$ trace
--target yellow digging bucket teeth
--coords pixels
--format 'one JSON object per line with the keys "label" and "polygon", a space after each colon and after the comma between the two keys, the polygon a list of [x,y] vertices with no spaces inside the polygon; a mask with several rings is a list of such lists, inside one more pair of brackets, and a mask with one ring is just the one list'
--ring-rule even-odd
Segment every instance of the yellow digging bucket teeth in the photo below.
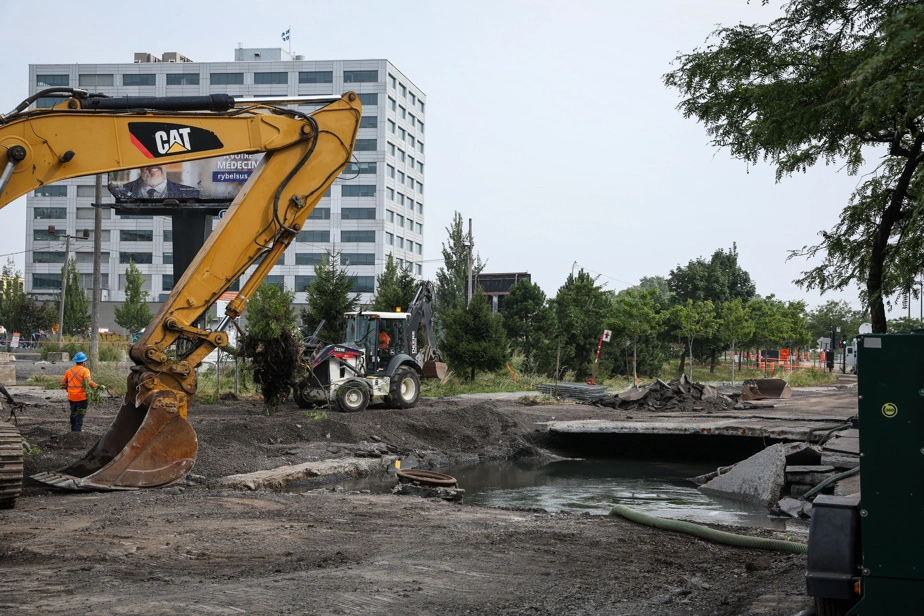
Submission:
{"label": "yellow digging bucket teeth", "polygon": [[[170,390],[160,390],[153,393],[148,404],[137,404],[126,394],[121,409],[107,432],[81,460],[59,471],[34,474],[32,479],[55,487],[76,490],[129,490],[141,488],[163,487],[182,480],[194,464],[198,447],[196,433],[185,416],[185,400],[178,399],[183,395]],[[129,377],[130,385],[134,378]]]}

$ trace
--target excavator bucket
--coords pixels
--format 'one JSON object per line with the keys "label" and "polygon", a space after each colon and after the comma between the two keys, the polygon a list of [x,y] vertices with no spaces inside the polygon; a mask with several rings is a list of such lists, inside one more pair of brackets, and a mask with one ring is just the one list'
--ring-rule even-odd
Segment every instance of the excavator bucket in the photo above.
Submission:
{"label": "excavator bucket", "polygon": [[744,382],[740,398],[747,401],[769,399],[786,399],[792,397],[792,390],[787,382],[779,378],[766,378],[764,379],[751,379]]}
{"label": "excavator bucket", "polygon": [[121,408],[108,431],[82,459],[67,467],[54,472],[41,473],[31,476],[35,480],[55,487],[76,490],[130,490],[140,488],[163,487],[182,480],[191,469],[195,460],[198,446],[196,433],[185,417],[180,413],[176,394],[168,389],[154,394],[149,408],[137,406],[126,396]]}
{"label": "excavator bucket", "polygon": [[445,379],[448,373],[448,366],[444,362],[432,361],[425,361],[422,366],[424,378],[440,379],[441,380]]}

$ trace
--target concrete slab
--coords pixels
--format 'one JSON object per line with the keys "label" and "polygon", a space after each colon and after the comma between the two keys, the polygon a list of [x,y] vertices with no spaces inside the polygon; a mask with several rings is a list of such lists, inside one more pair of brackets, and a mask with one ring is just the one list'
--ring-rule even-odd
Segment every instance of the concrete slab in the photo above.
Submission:
{"label": "concrete slab", "polygon": [[621,421],[599,420],[553,421],[545,424],[549,432],[555,433],[622,434],[672,434],[689,435],[696,434],[758,437],[794,441],[818,440],[835,424],[810,421],[803,422],[766,418],[733,418],[684,416],[667,418],[659,420],[625,420]]}
{"label": "concrete slab", "polygon": [[728,473],[720,475],[699,488],[703,493],[756,503],[772,509],[776,506],[785,483],[785,444],[775,444],[735,465]]}
{"label": "concrete slab", "polygon": [[828,441],[824,446],[825,450],[843,453],[857,454],[858,455],[860,451],[859,446],[859,437],[839,436]]}
{"label": "concrete slab", "polygon": [[860,473],[836,482],[834,493],[839,496],[846,496],[859,495],[861,491],[860,486]]}
{"label": "concrete slab", "polygon": [[278,489],[289,483],[303,479],[331,475],[345,475],[353,477],[365,475],[377,472],[384,472],[398,458],[394,456],[384,456],[380,458],[345,458],[310,462],[250,473],[227,476],[218,480],[217,487],[240,487],[254,490],[267,488]]}

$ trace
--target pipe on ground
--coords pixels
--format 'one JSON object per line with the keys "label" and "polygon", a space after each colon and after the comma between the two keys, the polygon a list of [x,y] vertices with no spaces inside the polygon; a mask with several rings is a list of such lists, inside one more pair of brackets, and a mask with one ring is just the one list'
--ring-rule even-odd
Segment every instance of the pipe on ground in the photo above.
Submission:
{"label": "pipe on ground", "polygon": [[739,547],[780,551],[798,554],[807,554],[808,546],[800,543],[735,534],[717,530],[704,526],[683,521],[663,518],[642,513],[623,505],[615,505],[608,515],[621,517],[637,523],[660,529],[673,531],[695,536],[712,542]]}

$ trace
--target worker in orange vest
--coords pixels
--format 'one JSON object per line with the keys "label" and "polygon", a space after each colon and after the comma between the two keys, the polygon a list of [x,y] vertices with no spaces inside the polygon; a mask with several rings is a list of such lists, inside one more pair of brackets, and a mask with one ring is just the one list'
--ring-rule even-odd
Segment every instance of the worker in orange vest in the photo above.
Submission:
{"label": "worker in orange vest", "polygon": [[81,432],[88,405],[87,395],[85,390],[86,384],[95,389],[99,386],[92,380],[90,370],[84,366],[88,357],[82,352],[78,352],[73,359],[76,365],[67,371],[61,381],[61,388],[67,390],[70,407],[70,416],[71,432]]}

